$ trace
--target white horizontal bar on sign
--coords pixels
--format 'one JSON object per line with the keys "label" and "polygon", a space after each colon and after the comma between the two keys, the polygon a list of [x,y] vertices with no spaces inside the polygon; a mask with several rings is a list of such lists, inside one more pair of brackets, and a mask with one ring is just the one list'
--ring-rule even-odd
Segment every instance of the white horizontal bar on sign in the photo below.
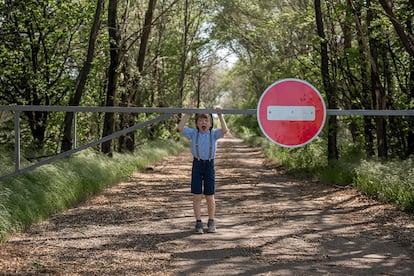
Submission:
{"label": "white horizontal bar on sign", "polygon": [[267,106],[267,120],[280,121],[315,121],[315,106]]}

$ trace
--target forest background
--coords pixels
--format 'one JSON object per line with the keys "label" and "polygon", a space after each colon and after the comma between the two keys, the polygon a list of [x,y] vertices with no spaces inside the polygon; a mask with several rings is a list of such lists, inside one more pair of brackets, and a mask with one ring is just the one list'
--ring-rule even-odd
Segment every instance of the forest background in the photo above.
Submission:
{"label": "forest background", "polygon": [[[322,93],[328,109],[405,110],[414,108],[414,47],[413,24],[414,2],[410,0],[379,1],[267,0],[124,0],[44,0],[2,0],[0,4],[0,105],[112,106],[133,107],[185,107],[192,98],[200,108],[209,108],[219,103],[226,108],[255,109],[262,92],[272,83],[283,78],[298,78],[310,82]],[[237,115],[227,117],[234,133],[254,143],[262,145],[266,153],[292,172],[310,173],[329,183],[347,185],[352,184],[380,199],[394,202],[401,210],[414,210],[414,171],[411,158],[414,151],[414,117],[329,116],[324,130],[317,140],[300,149],[281,149],[263,139],[255,117]],[[22,153],[28,163],[41,158],[69,150],[73,147],[73,113],[51,112],[23,112],[21,119]],[[178,115],[165,122],[124,135],[117,139],[103,143],[94,150],[109,156],[120,153],[135,154],[154,141],[175,141],[179,138],[176,129]],[[77,137],[79,146],[154,117],[154,114],[81,113],[77,118]],[[0,112],[0,143],[2,174],[10,168],[14,146],[13,113]],[[13,180],[1,184],[3,198],[13,193]],[[0,202],[0,210],[8,210],[7,204]],[[33,215],[28,221],[36,220],[40,215]]]}

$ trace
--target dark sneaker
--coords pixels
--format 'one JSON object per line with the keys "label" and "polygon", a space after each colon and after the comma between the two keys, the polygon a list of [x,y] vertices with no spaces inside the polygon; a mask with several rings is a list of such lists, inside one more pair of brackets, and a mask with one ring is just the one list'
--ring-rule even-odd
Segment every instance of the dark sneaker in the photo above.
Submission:
{"label": "dark sneaker", "polygon": [[210,233],[215,233],[216,231],[215,221],[213,220],[209,220],[208,223],[207,227],[208,226],[207,232]]}
{"label": "dark sneaker", "polygon": [[203,234],[203,223],[201,222],[196,222],[195,229],[195,233],[199,234]]}

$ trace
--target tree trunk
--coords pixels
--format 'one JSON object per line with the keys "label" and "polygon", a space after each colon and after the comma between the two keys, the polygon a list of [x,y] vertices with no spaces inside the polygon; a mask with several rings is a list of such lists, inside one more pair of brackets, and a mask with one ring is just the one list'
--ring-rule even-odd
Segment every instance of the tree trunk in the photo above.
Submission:
{"label": "tree trunk", "polygon": [[[108,31],[109,35],[110,55],[110,64],[108,70],[108,80],[106,102],[106,106],[110,107],[116,105],[117,90],[118,82],[118,71],[120,60],[120,48],[119,50],[120,40],[119,27],[117,23],[117,16],[118,0],[109,0],[108,7]],[[105,113],[103,131],[103,137],[107,136],[115,132],[115,114],[110,112]],[[109,141],[102,143],[102,152],[111,155],[113,151],[113,141],[109,139]]]}
{"label": "tree trunk", "polygon": [[[69,100],[69,106],[78,106],[80,102],[91,66],[94,56],[95,47],[97,38],[99,32],[100,24],[101,23],[100,18],[104,4],[104,0],[97,0],[97,3],[94,20],[91,30],[89,38],[89,42],[88,49],[85,62],[76,80],[75,93]],[[70,150],[72,147],[72,129],[74,113],[72,112],[68,112],[65,114],[64,127],[64,132],[62,142],[61,150],[62,152]]]}
{"label": "tree trunk", "polygon": [[[386,103],[385,90],[381,82],[380,78],[380,74],[378,64],[379,52],[380,42],[373,38],[369,38],[369,45],[368,49],[371,60],[371,78],[373,93],[373,101],[375,104],[375,109],[378,110],[386,109]],[[375,119],[376,126],[377,144],[378,157],[385,158],[387,157],[387,150],[386,127],[386,119],[382,116],[376,116]],[[373,19],[374,15],[372,10],[368,9],[367,14],[367,25],[370,26]],[[369,8],[371,6],[370,1],[366,1]]]}
{"label": "tree trunk", "polygon": [[148,4],[148,8],[145,15],[145,19],[144,23],[139,52],[137,60],[137,64],[139,72],[142,73],[144,68],[144,63],[147,50],[147,45],[148,47],[150,32],[151,34],[153,16],[157,1],[158,0],[149,0]]}
{"label": "tree trunk", "polygon": [[[321,39],[321,72],[329,109],[337,109],[336,98],[335,93],[333,90],[332,83],[330,79],[329,68],[328,46],[324,30],[323,17],[322,19],[321,0],[314,0],[316,22],[318,34]],[[337,145],[337,120],[336,116],[330,116],[328,120],[328,160],[337,160],[339,156]]]}
{"label": "tree trunk", "polygon": [[[409,126],[407,137],[407,150],[406,155],[407,157],[414,154],[414,116],[407,117],[407,118]],[[410,96],[409,100],[413,101],[414,99],[414,58],[412,58],[410,62],[410,71],[409,90]]]}
{"label": "tree trunk", "polygon": [[[380,78],[378,66],[378,56],[376,51],[377,43],[371,39],[367,39],[363,32],[361,24],[361,20],[356,11],[354,3],[352,0],[348,0],[348,3],[353,13],[358,36],[368,57],[371,68],[372,97],[375,104],[375,109],[385,109],[385,96],[384,89],[381,83]],[[384,117],[378,115],[375,119],[376,124],[377,142],[378,157],[386,157],[387,155],[386,127]],[[367,26],[372,22],[373,18],[372,10],[368,8],[367,15]],[[367,6],[370,7],[370,1],[367,1]]]}
{"label": "tree trunk", "polygon": [[[371,82],[367,81],[369,74],[368,70],[369,66],[369,63],[367,59],[367,55],[365,53],[365,47],[362,35],[358,35],[357,37],[359,54],[361,58],[360,72],[361,78],[361,96],[360,96],[362,108],[364,109],[371,110],[373,109],[372,99],[371,94],[366,94],[367,92],[372,90],[371,87]],[[364,145],[365,153],[370,157],[375,156],[373,131],[374,129],[373,118],[370,116],[363,116],[364,128]],[[356,18],[360,18],[361,12],[360,8],[357,10],[353,10],[354,16]]]}
{"label": "tree trunk", "polygon": [[183,103],[184,97],[184,88],[185,76],[187,69],[188,44],[188,36],[189,28],[188,24],[189,18],[188,12],[189,14],[188,7],[188,0],[184,0],[184,19],[183,34],[181,51],[180,64],[180,70],[178,80],[178,100],[182,103]]}
{"label": "tree trunk", "polygon": [[[361,102],[361,93],[360,84],[356,82],[354,77],[351,72],[352,72],[350,63],[346,54],[352,50],[353,32],[351,26],[348,22],[348,18],[349,14],[346,14],[346,19],[340,24],[343,35],[343,45],[345,54],[342,60],[339,61],[339,65],[346,68],[344,71],[344,77],[349,84],[349,99],[346,101],[344,101],[345,109],[360,109],[361,107],[360,100]],[[352,138],[352,143],[358,143],[361,131],[358,125],[359,118],[351,116],[347,118],[347,122]]]}
{"label": "tree trunk", "polygon": [[[408,116],[410,117],[406,117],[408,121],[408,131],[406,139],[407,140],[407,144],[405,156],[408,157],[414,154],[414,116]],[[409,94],[408,101],[410,102],[414,101],[414,57],[411,57],[410,62],[410,67],[409,65],[410,72],[408,86],[408,96]],[[410,34],[413,33],[412,21],[413,20],[409,19],[406,24],[407,24],[407,29]],[[411,9],[414,9],[414,1],[410,1],[411,7]]]}
{"label": "tree trunk", "polygon": [[[154,11],[156,6],[157,0],[148,0],[148,7],[145,16],[143,28],[143,32],[141,38],[139,51],[137,59],[137,64],[139,75],[138,83],[141,76],[144,72],[145,59],[149,42],[150,35],[152,28],[153,19]],[[120,144],[120,150],[123,151],[133,152],[135,147],[135,132],[130,132],[125,135],[120,137],[119,146]],[[134,106],[136,101],[137,91],[140,90],[140,86],[138,84],[136,88],[135,86],[128,94],[123,97],[123,101],[126,106]],[[121,115],[122,117],[121,121],[122,121],[125,127],[131,127],[135,122],[136,114],[128,114],[126,113]]]}
{"label": "tree trunk", "polygon": [[34,148],[37,149],[43,149],[45,140],[46,124],[49,114],[49,112],[41,111],[28,111],[24,113],[28,118],[28,120],[31,132],[34,139]]}

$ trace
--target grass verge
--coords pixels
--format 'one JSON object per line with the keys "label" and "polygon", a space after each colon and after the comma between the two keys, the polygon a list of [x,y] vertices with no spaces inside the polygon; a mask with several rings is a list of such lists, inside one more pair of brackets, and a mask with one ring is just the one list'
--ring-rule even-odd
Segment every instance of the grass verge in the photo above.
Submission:
{"label": "grass verge", "polygon": [[9,180],[0,182],[0,241],[6,240],[12,233],[24,230],[35,222],[44,220],[53,214],[75,205],[83,201],[102,190],[128,178],[133,172],[142,169],[149,164],[161,159],[165,156],[177,153],[184,149],[184,144],[173,140],[163,140],[150,142],[137,148],[134,154],[116,154],[111,158],[90,149],[80,152],[69,157],[38,168],[30,172],[20,175]]}
{"label": "grass verge", "polygon": [[403,211],[410,212],[414,212],[414,166],[412,159],[402,160],[384,161],[373,159],[368,159],[361,155],[361,152],[353,145],[342,145],[340,150],[341,154],[340,160],[327,162],[326,144],[322,139],[318,138],[311,143],[303,147],[292,149],[281,148],[275,145],[266,139],[253,134],[246,129],[242,129],[239,133],[240,137],[250,144],[261,147],[265,155],[269,158],[274,159],[277,163],[285,168],[288,173],[298,176],[308,176],[317,177],[321,182],[333,185],[353,186],[372,198],[395,205],[399,209]]}

